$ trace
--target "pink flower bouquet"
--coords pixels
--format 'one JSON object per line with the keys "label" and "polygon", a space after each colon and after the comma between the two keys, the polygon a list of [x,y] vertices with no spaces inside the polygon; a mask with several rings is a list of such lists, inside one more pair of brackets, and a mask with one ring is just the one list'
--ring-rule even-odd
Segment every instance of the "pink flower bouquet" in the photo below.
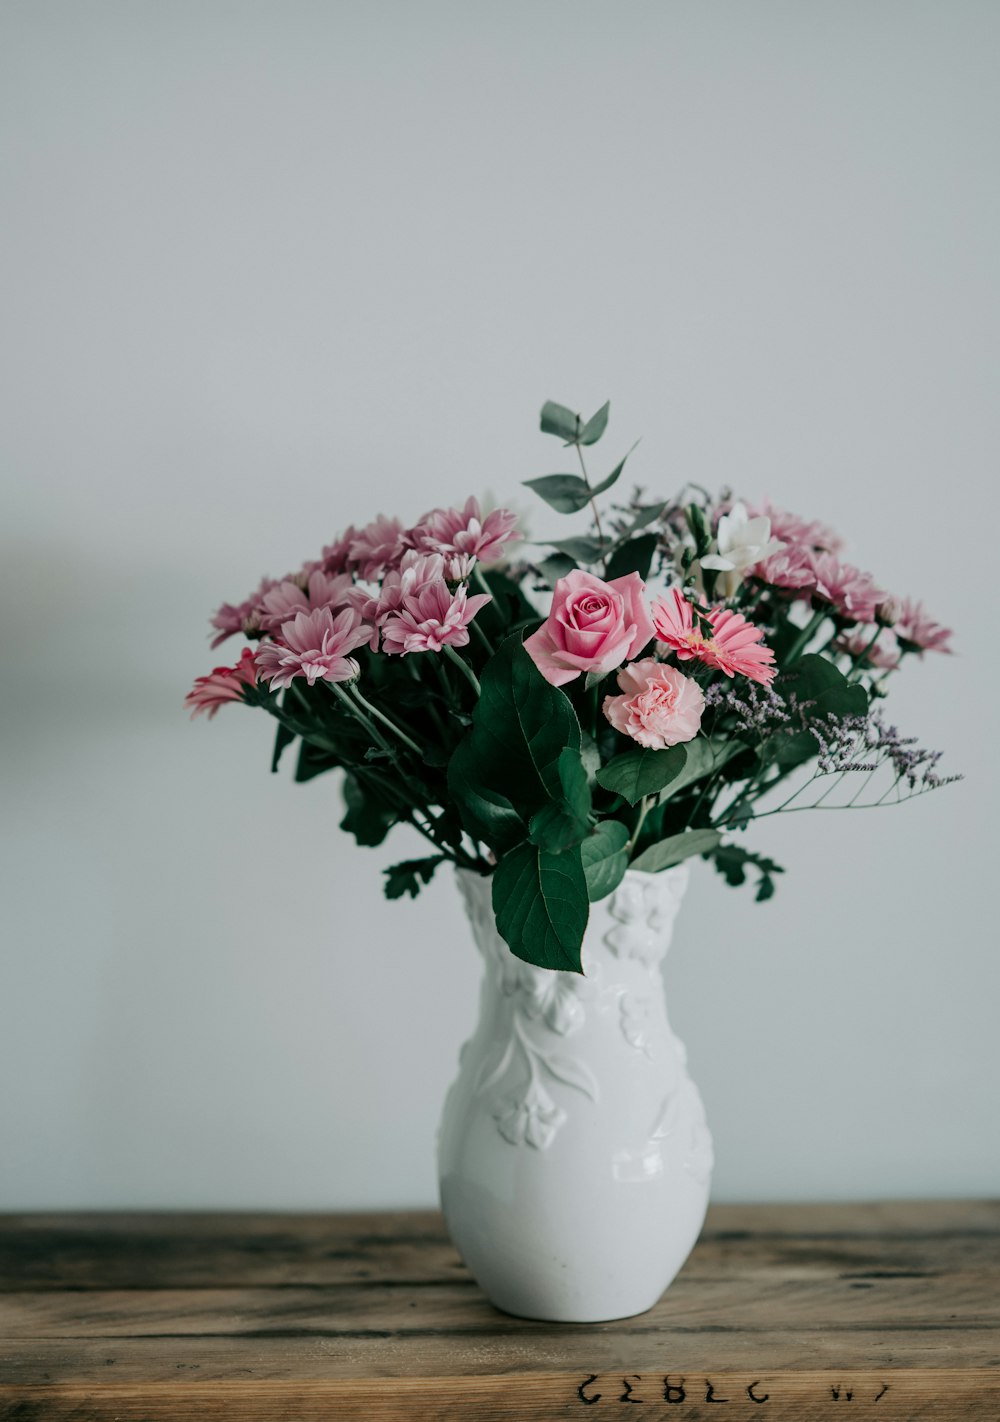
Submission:
{"label": "pink flower bouquet", "polygon": [[624,459],[602,480],[591,481],[584,453],[606,432],[608,405],[587,421],[551,401],[542,410],[542,430],[575,451],[581,471],[525,481],[554,509],[569,516],[590,509],[589,531],[540,547],[524,545],[508,510],[483,511],[473,497],[460,509],[433,509],[411,527],[381,515],[362,530],[349,529],[298,571],[215,613],[213,648],[238,633],[250,641],[237,662],[199,678],[186,700],[195,715],[237,702],[263,709],[277,722],[272,767],[297,742],[297,780],[342,770],[347,811],[341,825],[363,845],[379,845],[395,824],[410,824],[434,851],[386,870],[387,896],[415,895],[446,860],[490,877],[498,929],[516,955],[538,966],[577,971],[590,903],[611,893],[629,868],[655,874],[692,856],[706,857],[735,886],[755,872],[758,900],[771,897],[778,866],[739,841],[755,818],[807,809],[894,803],[944,784],[936,754],[919,749],[882,718],[880,702],[906,656],[950,652],[950,634],[909,599],[895,600],[867,573],[842,560],[842,542],[829,528],[772,507],[687,489],[675,498],[598,506],[623,473]]}

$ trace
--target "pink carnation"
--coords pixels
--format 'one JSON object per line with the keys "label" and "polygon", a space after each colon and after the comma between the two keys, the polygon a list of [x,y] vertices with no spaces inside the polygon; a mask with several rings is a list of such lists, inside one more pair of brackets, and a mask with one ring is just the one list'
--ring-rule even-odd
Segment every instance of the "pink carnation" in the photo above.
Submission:
{"label": "pink carnation", "polygon": [[365,580],[371,581],[377,579],[385,569],[397,566],[409,543],[400,519],[390,519],[381,514],[377,518],[358,533],[351,541],[349,549],[350,560]]}
{"label": "pink carnation", "polygon": [[217,667],[208,675],[197,678],[192,689],[185,698],[184,705],[192,708],[192,718],[207,711],[209,720],[213,718],[220,706],[230,702],[244,700],[243,687],[255,685],[257,680],[254,652],[249,648],[244,648],[240,659],[235,667]]}
{"label": "pink carnation", "polygon": [[900,611],[894,625],[894,631],[898,637],[917,646],[922,650],[929,650],[950,654],[952,650],[948,644],[954,632],[932,620],[925,612],[922,603],[907,599],[903,599],[900,605]]}
{"label": "pink carnation", "polygon": [[308,574],[303,588],[298,580],[287,579],[267,592],[262,599],[259,614],[259,624],[263,630],[273,632],[300,612],[310,612],[323,606],[335,611],[347,605],[352,582],[350,575],[329,576],[320,570],[314,570]]}
{"label": "pink carnation", "polygon": [[504,544],[518,536],[515,531],[516,515],[504,509],[493,510],[483,518],[477,498],[470,497],[461,511],[453,508],[433,510],[424,515],[412,532],[413,543],[424,551],[441,553],[446,556],[467,555],[487,563],[496,562],[504,556]]}
{"label": "pink carnation", "polygon": [[347,607],[335,616],[327,606],[308,612],[301,611],[281,627],[280,640],[266,641],[259,647],[256,660],[260,675],[276,689],[287,687],[296,677],[304,677],[310,685],[321,679],[337,682],[353,679],[359,675],[359,664],[347,654],[370,640],[370,629],[363,624],[356,610]]}
{"label": "pink carnation", "polygon": [[730,677],[738,673],[768,687],[776,674],[773,652],[762,644],[763,632],[738,613],[725,608],[712,608],[705,619],[711,627],[710,636],[704,632],[695,620],[693,608],[678,588],[672,588],[666,596],[656,599],[652,606],[652,619],[658,638],[682,660],[696,659]]}
{"label": "pink carnation", "polygon": [[221,606],[211,619],[211,625],[218,630],[219,635],[213,638],[210,646],[214,650],[233,634],[259,630],[259,612],[262,599],[267,592],[277,586],[276,580],[264,577],[256,591],[240,604],[236,605],[225,603]]}
{"label": "pink carnation", "polygon": [[606,697],[603,704],[604,714],[615,729],[629,736],[642,746],[652,749],[661,749],[691,740],[698,734],[705,703],[703,693],[697,682],[671,667],[652,658],[648,658],[627,665],[618,673],[617,682],[624,695]]}
{"label": "pink carnation", "polygon": [[482,607],[492,600],[489,594],[468,595],[467,585],[462,584],[453,593],[443,578],[427,584],[414,594],[405,598],[399,611],[387,617],[382,628],[383,650],[391,655],[430,651],[439,652],[445,646],[457,647],[467,645],[470,639],[467,627]]}
{"label": "pink carnation", "polygon": [[640,651],[652,639],[654,630],[644,599],[645,584],[636,572],[606,583],[592,574],[576,569],[556,582],[551,611],[539,629],[525,640],[524,646],[542,674],[552,685],[561,686],[585,673],[606,674]]}
{"label": "pink carnation", "polygon": [[885,592],[877,587],[871,575],[839,560],[831,554],[822,553],[811,556],[811,563],[815,576],[814,596],[830,603],[837,614],[844,619],[862,623],[874,621],[876,609],[886,596]]}

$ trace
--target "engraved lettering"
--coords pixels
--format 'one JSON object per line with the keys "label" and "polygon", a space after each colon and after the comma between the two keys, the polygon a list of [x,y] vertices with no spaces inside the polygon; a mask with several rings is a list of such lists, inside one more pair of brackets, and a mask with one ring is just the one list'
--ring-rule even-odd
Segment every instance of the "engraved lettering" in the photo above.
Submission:
{"label": "engraved lettering", "polygon": [[[632,1395],[633,1391],[632,1385],[626,1377],[622,1379],[625,1390],[619,1401],[631,1403],[643,1403],[645,1400]],[[631,1375],[637,1383],[642,1380],[640,1375]]]}
{"label": "engraved lettering", "polygon": [[714,1384],[710,1381],[706,1379],[706,1395],[705,1399],[706,1403],[727,1403],[729,1399],[716,1397],[715,1393]]}
{"label": "engraved lettering", "polygon": [[881,1390],[875,1397],[872,1401],[877,1402],[889,1389],[889,1384],[883,1384]]}
{"label": "engraved lettering", "polygon": [[759,1386],[761,1380],[754,1380],[747,1388],[747,1395],[755,1404],[764,1404],[769,1398],[769,1393],[759,1397],[755,1393],[754,1389]]}
{"label": "engraved lettering", "polygon": [[679,1404],[685,1401],[686,1393],[683,1385],[684,1379],[682,1378],[678,1384],[672,1384],[670,1380],[670,1375],[667,1375],[664,1380],[664,1398],[668,1403]]}
{"label": "engraved lettering", "polygon": [[597,1380],[598,1375],[592,1374],[581,1383],[578,1388],[578,1396],[584,1404],[591,1405],[600,1401],[602,1394],[598,1393],[592,1396],[585,1396],[584,1390]]}
{"label": "engraved lettering", "polygon": [[[841,1400],[841,1392],[839,1387],[831,1387],[832,1400]],[[851,1390],[846,1390],[845,1396],[847,1401],[853,1400],[853,1394]]]}

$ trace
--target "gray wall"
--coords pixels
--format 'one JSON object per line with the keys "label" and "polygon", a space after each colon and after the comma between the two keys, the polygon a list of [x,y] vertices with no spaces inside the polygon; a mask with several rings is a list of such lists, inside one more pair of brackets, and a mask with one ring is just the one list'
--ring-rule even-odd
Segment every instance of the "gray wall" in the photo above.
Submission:
{"label": "gray wall", "polygon": [[996,458],[999,8],[993,3],[326,4],[5,2],[0,7],[3,552],[3,958],[0,1003],[0,1206],[334,1206],[432,1202],[435,1117],[476,1008],[478,964],[447,879],[411,906],[382,902],[379,867],[411,850],[404,833],[382,851],[361,851],[337,831],[338,786],[268,776],[270,724],[241,708],[189,725],[179,703],[193,677],[215,663],[204,636],[208,612],[314,553],[338,527],[385,509],[408,518],[486,487],[528,506],[518,481],[557,468],[557,447],[537,434],[537,408],[549,396],[591,409],[613,397],[609,456],[642,434],[635,476],[665,493],[686,480],[735,484],[842,528],[858,561],[959,629],[957,658],[931,658],[907,671],[891,701],[894,717],[968,774],[964,783],[900,809],[766,821],[756,841],[788,867],[775,902],[760,907],[698,865],[668,966],[668,993],[716,1134],[719,1199],[984,1194],[1000,1184],[991,778],[996,710]]}

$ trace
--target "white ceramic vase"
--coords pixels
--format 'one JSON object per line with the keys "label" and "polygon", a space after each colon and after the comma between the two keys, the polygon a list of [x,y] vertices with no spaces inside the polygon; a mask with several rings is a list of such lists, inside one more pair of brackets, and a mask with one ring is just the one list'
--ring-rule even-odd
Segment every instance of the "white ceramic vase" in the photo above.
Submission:
{"label": "white ceramic vase", "polygon": [[495,929],[490,879],[462,870],[456,871],[477,944],[485,961],[479,1024],[460,1054],[459,1072],[445,1103],[437,1147],[441,1200],[450,1235],[469,1269],[494,1304],[513,1315],[554,1321],[592,1322],[636,1315],[650,1308],[678,1272],[696,1241],[705,1215],[713,1157],[701,1099],[686,1070],[686,1053],[668,1023],[661,967],[689,874],[686,865],[653,875],[630,870],[611,896],[593,905],[583,947],[584,976],[535,968],[515,958]]}

